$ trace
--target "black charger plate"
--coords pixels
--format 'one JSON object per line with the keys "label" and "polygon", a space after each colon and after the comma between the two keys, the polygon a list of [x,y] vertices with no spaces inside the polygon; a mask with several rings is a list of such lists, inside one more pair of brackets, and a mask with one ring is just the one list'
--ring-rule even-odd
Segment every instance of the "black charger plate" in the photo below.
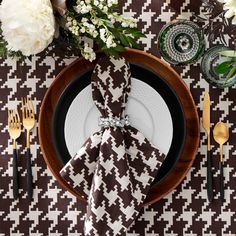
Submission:
{"label": "black charger plate", "polygon": [[[171,146],[164,162],[160,170],[153,183],[156,184],[164,178],[170,172],[177,162],[181,152],[185,138],[185,132],[186,128],[184,115],[182,107],[177,95],[169,85],[167,81],[163,79],[160,75],[142,66],[131,63],[131,74],[133,78],[140,80],[146,83],[158,92],[164,100],[168,107],[171,114],[173,125],[173,136]],[[64,165],[70,160],[71,156],[68,150],[66,145],[64,129],[65,125],[65,121],[67,113],[71,104],[77,95],[87,86],[91,83],[91,75],[94,68],[91,68],[83,74],[79,74],[65,89],[61,95],[56,106],[52,121],[52,130],[53,140],[57,155],[63,165]]]}

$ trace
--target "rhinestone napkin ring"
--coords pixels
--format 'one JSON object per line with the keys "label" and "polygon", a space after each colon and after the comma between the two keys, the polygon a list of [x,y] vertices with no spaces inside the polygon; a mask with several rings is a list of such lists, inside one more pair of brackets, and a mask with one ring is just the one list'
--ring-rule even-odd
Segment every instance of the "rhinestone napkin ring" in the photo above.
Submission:
{"label": "rhinestone napkin ring", "polygon": [[99,117],[98,125],[103,128],[113,127],[124,128],[125,126],[129,126],[130,124],[129,117],[127,114],[124,118],[120,118],[106,117]]}

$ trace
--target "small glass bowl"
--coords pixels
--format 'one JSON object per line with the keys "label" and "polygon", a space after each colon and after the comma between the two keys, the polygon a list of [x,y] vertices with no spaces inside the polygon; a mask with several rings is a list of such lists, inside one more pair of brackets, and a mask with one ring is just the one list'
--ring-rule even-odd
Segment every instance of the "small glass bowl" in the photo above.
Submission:
{"label": "small glass bowl", "polygon": [[207,50],[203,57],[201,64],[201,69],[204,79],[210,84],[216,87],[220,88],[224,88],[233,86],[236,82],[236,73],[234,76],[227,80],[226,79],[227,74],[218,75],[215,70],[217,64],[230,60],[230,58],[223,56],[219,56],[219,52],[231,49],[223,45],[217,45]]}
{"label": "small glass bowl", "polygon": [[194,23],[190,21],[186,20],[174,20],[163,27],[160,31],[158,37],[158,46],[161,55],[165,60],[171,64],[176,65],[182,65],[191,64],[195,62],[202,56],[205,49],[205,42],[204,35],[200,27]]}

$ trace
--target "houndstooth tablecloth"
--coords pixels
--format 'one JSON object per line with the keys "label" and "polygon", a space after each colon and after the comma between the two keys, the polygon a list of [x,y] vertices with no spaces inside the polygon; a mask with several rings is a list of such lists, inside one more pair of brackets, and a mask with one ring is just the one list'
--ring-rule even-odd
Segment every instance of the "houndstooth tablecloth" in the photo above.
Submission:
{"label": "houndstooth tablecloth", "polygon": [[[84,206],[73,196],[62,188],[55,180],[45,163],[40,150],[37,131],[37,126],[34,130],[31,141],[33,174],[35,183],[34,200],[30,203],[27,198],[25,147],[25,134],[22,134],[19,143],[20,201],[12,201],[12,149],[7,130],[7,108],[12,108],[19,104],[22,96],[31,96],[39,114],[40,105],[47,89],[57,74],[75,58],[65,59],[54,49],[47,56],[43,54],[34,57],[24,65],[9,59],[0,61],[1,68],[0,73],[0,198],[0,236],[21,236],[40,236],[64,236],[83,235]],[[201,108],[205,89],[210,90],[212,105],[212,127],[219,119],[228,123],[230,130],[230,141],[224,146],[225,162],[225,196],[226,200],[223,205],[220,200],[218,182],[219,178],[218,162],[219,150],[214,142],[213,146],[214,200],[210,205],[207,200],[206,183],[206,136],[201,127],[201,138],[199,151],[193,166],[182,183],[163,199],[156,203],[143,209],[136,221],[129,230],[126,236],[153,236],[160,235],[172,236],[184,235],[198,236],[202,235],[217,236],[222,235],[227,236],[236,234],[236,145],[236,128],[235,124],[236,116],[236,87],[222,90],[210,87],[201,76],[199,62],[192,65],[176,69],[190,88],[201,117]],[[140,28],[148,37],[142,40],[143,49],[158,56],[157,45],[157,35],[161,27],[171,20],[178,18],[192,19],[192,13],[203,14],[200,0],[120,0],[119,4],[125,14],[138,18]],[[220,39],[215,39],[210,45],[218,44]],[[226,42],[232,46],[232,42],[226,36]]]}

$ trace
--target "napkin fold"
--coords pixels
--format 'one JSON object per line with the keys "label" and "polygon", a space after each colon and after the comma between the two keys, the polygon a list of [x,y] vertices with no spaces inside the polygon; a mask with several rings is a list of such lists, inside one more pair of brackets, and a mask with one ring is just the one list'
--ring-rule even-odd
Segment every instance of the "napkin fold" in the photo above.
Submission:
{"label": "napkin fold", "polygon": [[130,122],[125,113],[125,109],[131,88],[131,76],[130,67],[124,58],[117,59],[106,57],[99,60],[92,74],[92,94],[94,102],[101,114],[100,122],[101,130],[91,135],[74,157],[64,166],[60,173],[63,178],[87,201],[87,209],[84,227],[84,232],[86,236],[110,236],[123,235],[137,216],[147,195],[151,185],[164,159],[164,155],[136,129],[130,125]]}

